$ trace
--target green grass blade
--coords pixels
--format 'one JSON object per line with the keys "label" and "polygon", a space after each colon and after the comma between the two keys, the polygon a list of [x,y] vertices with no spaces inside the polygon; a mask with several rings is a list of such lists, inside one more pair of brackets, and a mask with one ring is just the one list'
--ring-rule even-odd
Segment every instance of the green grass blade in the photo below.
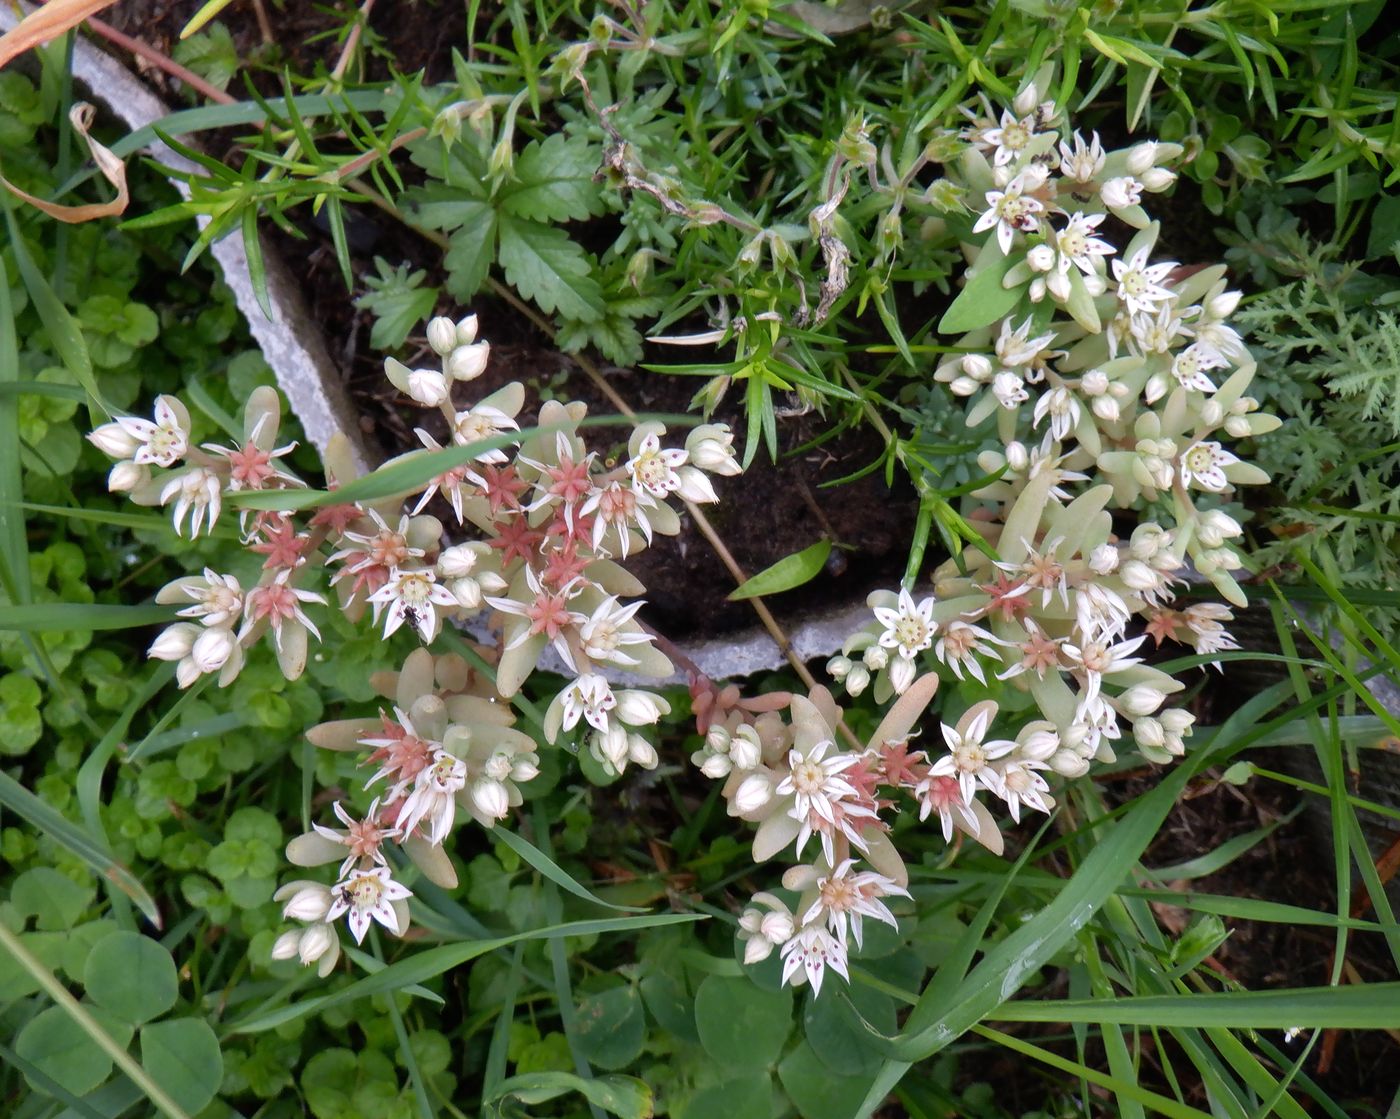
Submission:
{"label": "green grass blade", "polygon": [[987,1016],[998,1021],[1079,1022],[1144,1026],[1174,1026],[1273,1029],[1288,1027],[1356,1029],[1400,1029],[1400,981],[1358,985],[1255,991],[1236,991],[1201,994],[1138,996],[1075,1000],[1020,1000],[1006,1003]]}
{"label": "green grass blade", "polygon": [[522,836],[505,828],[497,828],[492,831],[493,838],[507,846],[544,877],[575,896],[605,908],[623,912],[640,913],[648,912],[645,907],[626,906],[609,903],[598,897],[579,883],[548,856]]}
{"label": "green grass blade", "polygon": [[158,929],[161,925],[160,915],[154,901],[144,887],[127,868],[117,861],[105,847],[7,774],[0,772],[0,804],[9,808],[33,827],[38,834],[44,835],[58,843],[80,859],[102,878],[115,884]]}
{"label": "green grass blade", "polygon": [[95,425],[101,421],[98,411],[110,416],[112,411],[105,401],[96,382],[88,349],[80,326],[55,293],[30,256],[11,209],[6,205],[5,209],[12,250],[22,280],[43,326],[60,358],[88,394],[90,415]]}
{"label": "green grass blade", "polygon": [[978,1026],[973,1028],[973,1032],[1010,1050],[1114,1092],[1123,1097],[1133,1099],[1154,1111],[1171,1119],[1215,1119],[1207,1113],[1175,1100],[1140,1087],[1135,1083],[1123,1081],[1018,1038],[990,1028]]}
{"label": "green grass blade", "polygon": [[[244,491],[228,494],[228,502],[243,508],[266,510],[294,510],[359,501],[369,502],[418,492],[436,476],[471,462],[486,452],[516,445],[539,434],[552,434],[562,428],[553,426],[547,428],[533,427],[435,451],[412,452],[332,491],[301,489],[270,491]],[[657,419],[671,426],[695,426],[699,421],[696,417],[665,414],[640,414],[633,420],[611,415],[586,418],[575,426],[584,428],[615,426]]]}
{"label": "green grass blade", "polygon": [[1205,764],[1210,752],[1203,752],[1165,777],[1157,787],[1139,799],[1128,814],[1100,835],[1098,841],[1066,887],[1038,915],[995,946],[956,991],[943,1015],[917,1032],[905,1031],[890,1056],[902,1061],[922,1060],[936,1053],[1006,1002],[1035,971],[1069,942],[1125,880],[1192,775]]}
{"label": "green grass blade", "polygon": [[[23,501],[17,393],[0,393],[0,501],[16,506]],[[17,602],[27,602],[31,596],[28,544],[23,517],[7,516],[0,519],[0,552],[13,595]],[[0,272],[0,389],[20,389],[23,384],[19,379],[19,357],[8,278]]]}
{"label": "green grass blade", "polygon": [[39,604],[0,606],[0,629],[31,633],[48,632],[117,630],[167,623],[176,618],[176,607],[156,604],[132,605],[66,603],[43,603]]}
{"label": "green grass blade", "polygon": [[266,1031],[334,1006],[379,994],[399,991],[407,986],[437,977],[487,952],[523,941],[558,938],[608,932],[628,932],[661,925],[684,923],[705,919],[702,914],[662,914],[645,917],[609,918],[571,922],[488,940],[469,941],[445,945],[415,953],[386,967],[382,972],[362,978],[337,991],[245,1017],[226,1027],[226,1033],[252,1033]]}

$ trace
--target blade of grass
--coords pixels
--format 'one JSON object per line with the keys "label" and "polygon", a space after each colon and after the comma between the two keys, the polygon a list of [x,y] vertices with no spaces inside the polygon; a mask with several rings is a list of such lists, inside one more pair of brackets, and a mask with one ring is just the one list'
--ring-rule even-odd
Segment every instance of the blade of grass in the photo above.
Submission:
{"label": "blade of grass", "polygon": [[[578,1076],[585,1081],[593,1081],[593,1073],[589,1062],[580,1045],[568,965],[567,951],[562,939],[554,939],[549,946],[555,1000],[568,1047]],[[557,888],[552,881],[546,881],[544,888],[544,904],[546,919],[557,923],[562,914],[562,902]],[[533,818],[535,832],[545,846],[549,846],[548,823],[544,815],[542,803],[537,802]],[[603,1119],[603,1109],[590,1098],[589,1109],[594,1119]]]}
{"label": "blade of grass", "polygon": [[575,896],[605,908],[623,912],[641,913],[648,912],[645,907],[626,906],[609,903],[598,897],[579,883],[541,850],[520,835],[506,828],[497,828],[492,831],[493,838],[507,846],[544,877]]}
{"label": "blade of grass", "polygon": [[273,1009],[258,1011],[226,1026],[225,1034],[263,1032],[337,1005],[380,994],[399,991],[409,985],[436,977],[487,952],[523,941],[558,938],[608,932],[627,932],[660,925],[691,922],[704,919],[702,914],[665,914],[642,917],[608,918],[570,922],[487,940],[468,941],[445,945],[415,953],[386,967],[382,972],[362,978],[337,991]]}
{"label": "blade of grass", "polygon": [[3,205],[10,234],[11,249],[23,282],[46,333],[62,361],[88,394],[89,414],[94,426],[102,422],[103,414],[110,416],[112,411],[105,401],[96,382],[89,353],[80,326],[55,293],[31,257],[9,203],[5,201]]}
{"label": "blade of grass", "polygon": [[[409,1036],[395,997],[391,995],[385,1002],[398,1044],[401,1064],[408,1075],[420,1119],[435,1119],[435,1110],[431,1104],[419,1065],[410,1045]],[[375,958],[382,962],[383,956],[377,929],[371,929],[371,944]]]}
{"label": "blade of grass", "polygon": [[159,624],[171,621],[176,617],[176,607],[156,604],[131,605],[69,603],[41,603],[37,604],[0,606],[0,629],[31,633],[46,632],[117,630]]}
{"label": "blade of grass", "polygon": [[1258,1029],[1312,1028],[1386,1029],[1400,1027],[1400,981],[1371,984],[1254,991],[1234,991],[1197,994],[1135,996],[1071,1000],[1016,1000],[1000,1006],[987,1017],[999,1021],[1083,1022],[1143,1026],[1196,1026]]}
{"label": "blade of grass", "polygon": [[1129,1082],[1125,1082],[1013,1036],[984,1026],[973,1026],[972,1032],[1015,1052],[1114,1092],[1121,1096],[1134,1099],[1169,1119],[1215,1119],[1207,1113]]}
{"label": "blade of grass", "polygon": [[160,927],[160,915],[155,903],[139,880],[101,844],[7,774],[0,771],[0,804],[9,808],[31,825],[37,833],[53,840],[74,854],[102,878],[113,883],[134,902],[156,927]]}
{"label": "blade of grass", "polygon": [[[0,393],[0,500],[9,505],[17,505],[23,502],[17,393]],[[27,602],[31,596],[27,538],[23,518],[7,516],[0,519],[0,545],[8,575],[7,583],[12,585],[11,597],[18,603]],[[19,358],[8,279],[0,274],[0,389],[19,388]]]}

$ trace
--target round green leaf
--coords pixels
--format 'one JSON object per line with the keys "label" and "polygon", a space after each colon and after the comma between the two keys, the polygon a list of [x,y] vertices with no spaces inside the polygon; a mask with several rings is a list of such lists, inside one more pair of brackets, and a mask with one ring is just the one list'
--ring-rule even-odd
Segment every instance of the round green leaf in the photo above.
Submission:
{"label": "round green leaf", "polygon": [[612,988],[584,999],[577,1009],[577,1040],[580,1051],[594,1065],[611,1070],[625,1067],[640,1054],[645,1038],[645,1021],[641,998],[635,986],[627,985]]}
{"label": "round green leaf", "polygon": [[15,880],[11,895],[11,902],[21,917],[36,916],[36,929],[48,931],[68,930],[76,923],[93,900],[95,889],[80,885],[62,873],[49,867],[39,867],[25,872]]}
{"label": "round green leaf", "polygon": [[869,987],[854,983],[849,988],[832,992],[838,997],[820,997],[808,1001],[804,1015],[805,1034],[808,1043],[825,1066],[835,1073],[857,1075],[873,1073],[883,1061],[873,1044],[873,1040],[846,1003],[847,997],[863,1018],[883,1034],[892,1035],[898,1030],[894,1002],[886,995]]}
{"label": "round green leaf", "polygon": [[774,1113],[771,1075],[765,1071],[755,1070],[723,1083],[705,1088],[695,1094],[681,1112],[681,1119],[766,1119]]}
{"label": "round green leaf", "polygon": [[749,1068],[768,1066],[777,1060],[790,1032],[793,1014],[792,990],[785,988],[776,992],[762,991],[746,978],[732,978],[712,974],[702,982],[697,992],[695,1008],[697,1025],[701,1042],[707,1053],[724,1067]]}
{"label": "round green leaf", "polygon": [[[112,1060],[76,1021],[61,1007],[51,1006],[29,1021],[15,1041],[16,1053],[76,1096],[86,1095],[105,1081],[112,1072]],[[129,1045],[132,1029],[97,1008],[87,1007],[101,1026],[121,1046]],[[43,1084],[30,1079],[31,1087],[44,1092]]]}
{"label": "round green leaf", "polygon": [[695,1025],[694,1000],[685,990],[681,982],[677,978],[659,971],[640,979],[639,988],[647,1009],[666,1033],[692,1041],[699,1041]]}
{"label": "round green leaf", "polygon": [[84,969],[84,984],[90,997],[104,1008],[128,1021],[139,1024],[153,1019],[171,1008],[178,998],[178,982],[175,964],[169,953],[157,942],[134,932],[120,931],[97,942],[89,953]]}
{"label": "round green leaf", "polygon": [[860,1112],[861,1106],[874,1080],[874,1074],[862,1077],[835,1075],[807,1044],[803,1043],[785,1058],[779,1067],[779,1077],[798,1113],[806,1119],[846,1119]]}
{"label": "round green leaf", "polygon": [[212,1101],[223,1076],[223,1064],[219,1041],[206,1021],[194,1018],[178,1018],[144,1026],[140,1032],[141,1061],[146,1071],[190,1115],[200,1111]]}

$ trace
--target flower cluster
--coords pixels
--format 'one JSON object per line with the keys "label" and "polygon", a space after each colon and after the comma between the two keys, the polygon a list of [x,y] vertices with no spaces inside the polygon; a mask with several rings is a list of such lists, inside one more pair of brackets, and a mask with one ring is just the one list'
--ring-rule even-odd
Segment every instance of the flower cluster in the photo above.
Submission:
{"label": "flower cluster", "polygon": [[[888,899],[903,895],[908,877],[888,838],[890,813],[906,804],[923,822],[935,816],[946,842],[959,832],[998,852],[1003,844],[998,817],[1053,810],[1052,782],[1080,777],[1129,741],[1148,760],[1162,764],[1183,753],[1194,717],[1181,707],[1163,707],[1183,683],[1144,662],[1145,642],[1180,641],[1206,657],[1234,647],[1224,603],[1177,601],[1177,588],[1195,573],[1235,605],[1246,600],[1232,573],[1244,565],[1234,543],[1244,530],[1226,506],[1237,486],[1268,481],[1224,442],[1270,432],[1279,425],[1245,394],[1256,367],[1228,318],[1241,296],[1225,289],[1223,266],[1192,267],[1152,259],[1159,229],[1144,210],[1143,196],[1169,188],[1180,146],[1148,141],[1114,152],[1062,124],[1059,110],[1030,85],[998,119],[985,104],[976,109],[939,196],[977,200],[966,232],[970,283],[990,271],[1014,307],[962,335],[934,374],[964,406],[967,429],[996,435],[978,461],[990,480],[969,494],[962,514],[983,539],[935,571],[931,590],[872,593],[873,621],[848,639],[827,669],[852,697],[871,688],[878,703],[898,697],[870,742],[851,739],[826,691],[790,700],[790,720],[731,707],[692,760],[709,776],[723,780],[730,813],[757,825],[753,855],[760,862],[788,849],[817,856],[786,871],[783,885],[803,895],[792,911],[772,893],[758,893],[739,923],[750,963],[780,951],[786,982],[819,984],[828,967],[846,976],[849,933],[859,945],[861,917],[894,922]],[[923,749],[912,749],[910,735],[942,678],[974,702]],[[1025,714],[999,733],[1000,704],[988,696],[1009,689],[1029,697],[1009,706]],[[984,279],[960,307],[964,325],[993,304]],[[1134,513],[1137,525],[1123,537],[1115,533],[1114,508]],[[1136,232],[1121,250],[1112,232],[1121,226]]]}
{"label": "flower cluster", "polygon": [[[90,440],[116,461],[108,485],[142,504],[173,505],[176,532],[213,531],[225,506],[240,506],[239,538],[258,566],[255,579],[211,570],[169,583],[156,600],[179,607],[180,619],[157,636],[149,655],[174,662],[181,687],[215,673],[221,687],[236,678],[252,645],[267,636],[288,680],[304,671],[310,637],[321,637],[311,609],[335,604],[353,622],[367,613],[386,639],[405,629],[430,646],[448,621],[480,618],[502,634],[498,648],[475,648],[491,672],[477,672],[459,657],[418,650],[379,684],[390,705],[377,718],[321,724],[307,735],[322,748],[364,752],[376,798],[362,818],[335,804],[340,829],[321,825],[290,843],[287,857],[299,867],[339,863],[338,880],[329,888],[298,881],[279,893],[287,916],[306,925],[278,939],[275,955],[331,968],[339,953],[329,925],[343,915],[357,943],[375,920],[394,934],[407,931],[409,888],[395,880],[395,846],[430,882],[455,887],[456,874],[444,849],[455,825],[467,816],[488,829],[506,817],[538,770],[537,742],[513,727],[509,701],[551,647],[573,674],[544,720],[547,741],[578,732],[603,773],[658,764],[645,731],[670,709],[663,697],[640,689],[613,690],[604,672],[619,668],[644,676],[667,677],[673,668],[635,617],[644,588],[622,563],[680,525],[672,500],[717,501],[710,475],[738,474],[728,427],[709,423],[692,429],[681,446],[668,446],[660,423],[635,424],[625,455],[589,450],[580,434],[585,405],[544,402],[534,431],[520,430],[525,388],[513,382],[464,407],[455,399],[461,386],[483,375],[491,352],[472,316],[457,322],[438,317],[426,326],[437,368],[411,369],[390,357],[385,376],[418,405],[439,411],[443,438],[418,428],[422,447],[387,465],[402,474],[405,464],[434,453],[444,467],[407,492],[356,499],[357,474],[346,442],[334,439],[323,454],[328,490],[313,493],[281,463],[295,445],[276,446],[281,403],[273,389],[258,389],[247,402],[242,439],[231,447],[192,443],[190,414],[174,397],[159,397],[152,421],[123,416],[93,431]],[[432,506],[455,522],[455,542]]]}

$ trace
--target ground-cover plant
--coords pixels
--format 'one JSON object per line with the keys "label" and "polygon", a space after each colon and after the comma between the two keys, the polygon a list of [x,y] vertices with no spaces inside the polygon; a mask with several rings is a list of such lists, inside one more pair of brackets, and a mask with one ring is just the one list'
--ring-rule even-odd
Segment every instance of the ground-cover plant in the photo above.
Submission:
{"label": "ground-cover plant", "polygon": [[[583,639],[605,600],[578,610],[563,586],[559,614],[527,572],[582,562],[582,576],[606,570],[596,551],[638,547],[642,536],[582,533],[589,499],[632,495],[655,528],[642,479],[682,488],[681,440],[593,442],[506,428],[497,447],[458,441],[459,373],[470,375],[485,353],[465,323],[416,330],[441,294],[387,258],[363,304],[377,316],[379,340],[389,346],[422,337],[443,368],[421,368],[423,349],[390,376],[418,403],[440,410],[462,461],[413,460],[353,481],[344,467],[323,495],[286,482],[317,475],[306,449],[273,438],[273,397],[241,373],[226,384],[201,372],[219,359],[192,354],[187,383],[142,383],[152,410],[98,440],[120,454],[110,481],[174,512],[194,562],[165,563],[119,589],[98,573],[83,581],[70,549],[51,556],[56,591],[71,603],[95,582],[112,624],[165,617],[137,646],[109,637],[117,664],[72,659],[83,680],[110,680],[150,642],[170,663],[118,700],[118,728],[85,727],[99,744],[73,782],[81,735],[49,752],[48,739],[18,776],[82,829],[39,813],[6,785],[31,828],[6,831],[32,874],[55,861],[76,880],[97,842],[100,869],[123,879],[112,853],[188,915],[166,939],[191,987],[175,1014],[206,1019],[222,1036],[222,1094],[236,1108],[274,1113],[293,1087],[312,1114],[450,1114],[476,1105],[626,1113],[855,1115],[879,1106],[892,1087],[908,1112],[954,1109],[968,1114],[1016,1114],[1017,1108],[973,1088],[980,1046],[1029,1057],[1056,1072],[1040,1111],[1301,1114],[1312,1101],[1333,1114],[1349,1109],[1314,1084],[1279,1034],[1249,1029],[1387,1024],[1387,990],[1234,993],[1210,960],[1228,947],[1220,917],[1308,924],[1333,931],[1334,984],[1348,965],[1348,939],[1395,940],[1343,775],[1347,747],[1377,740],[1385,721],[1355,721],[1365,671],[1321,644],[1286,687],[1271,689],[1218,727],[1198,727],[1183,767],[1157,771],[1123,798],[1114,784],[1141,762],[1111,759],[1132,723],[1135,745],[1154,762],[1175,755],[1190,717],[1155,712],[1178,675],[1192,687],[1182,706],[1226,714],[1201,702],[1198,665],[1234,653],[1220,606],[1169,600],[1188,556],[1237,600],[1228,486],[1254,479],[1224,457],[1265,455],[1276,435],[1240,448],[1260,415],[1222,406],[1244,396],[1249,364],[1223,322],[1228,297],[1210,272],[1154,271],[1146,235],[1128,247],[1132,186],[1140,176],[1089,175],[1085,190],[1052,193],[1034,149],[1016,154],[1014,137],[1090,168],[1097,162],[1092,126],[1080,140],[1042,104],[1074,82],[1012,104],[1027,75],[1021,29],[1036,28],[1034,50],[1063,49],[1067,75],[1089,45],[1095,85],[1131,92],[1130,113],[1188,96],[1235,167],[1258,168],[1259,146],[1236,142],[1219,114],[1253,81],[1276,97],[1283,68],[1261,77],[1235,58],[1308,59],[1300,72],[1335,93],[1357,68],[1333,13],[1285,12],[1282,29],[1259,14],[1121,8],[1105,23],[1062,12],[956,12],[910,28],[928,66],[924,93],[873,66],[856,87],[865,124],[834,110],[854,93],[829,63],[858,52],[828,46],[810,30],[823,17],[806,10],[796,38],[785,39],[754,12],[653,8],[600,22],[557,66],[528,38],[539,14],[508,8],[488,64],[463,55],[457,91],[430,91],[429,110],[414,118],[415,84],[328,97],[365,151],[343,151],[336,129],[263,132],[262,155],[206,191],[196,205],[234,203],[226,227],[262,207],[323,195],[334,234],[343,186],[367,167],[383,170],[377,187],[399,213],[479,203],[476,221],[449,227],[457,257],[558,317],[565,346],[638,344],[636,326],[706,305],[715,320],[654,328],[733,345],[741,365],[701,365],[712,396],[743,380],[756,450],[789,388],[890,430],[889,457],[925,484],[925,529],[937,518],[957,557],[935,573],[933,595],[911,586],[876,600],[876,620],[832,666],[849,701],[788,677],[629,696],[589,669],[600,647]],[[1334,813],[1336,910],[1195,895],[1189,866],[1141,856],[1181,792],[1201,793],[1222,777],[1297,783],[1253,746],[1306,741],[1318,749]],[[6,1012],[39,1026],[23,1046],[11,1047],[36,1090],[23,1104],[34,1115],[63,1082],[53,1057],[98,1035],[44,1031],[73,1019],[61,992],[82,990],[99,1032],[129,1058],[102,1098],[104,1110],[134,1106],[169,1074],[133,1032],[163,1026],[165,1010],[114,1005],[86,962],[59,957],[60,930],[112,923],[137,929],[119,891],[95,897],[40,874],[13,885],[5,921],[47,971],[44,997],[30,989]],[[507,623],[498,650],[541,623],[579,670],[553,682],[533,673],[511,697],[511,715],[490,672],[523,674],[534,663],[530,641],[493,653],[443,625],[446,616],[489,606]],[[762,843],[803,848],[787,890],[752,865],[747,836],[724,811],[751,777],[769,788]],[[986,321],[963,323],[929,294],[927,308],[896,299],[913,285],[956,282],[972,249]],[[129,513],[142,546],[88,548],[93,573],[176,545],[168,519]],[[621,96],[670,71],[696,111],[688,148],[664,109]],[[61,687],[18,652],[6,693],[24,723]],[[651,299],[618,311],[607,330],[546,301],[617,291]],[[1145,622],[1196,651],[1184,664],[1126,664],[1145,649],[1124,627]],[[581,216],[620,213],[625,231],[649,227],[612,256],[597,255]],[[187,685],[177,708],[119,754],[163,681]],[[276,852],[351,865],[332,894],[329,877],[297,883]],[[470,523],[503,546],[455,553],[429,521]],[[761,109],[811,126],[806,154],[755,126]],[[408,148],[427,180],[397,199],[384,152]],[[963,836],[1001,847],[1002,826],[978,800],[1054,825],[1008,830],[1004,862]],[[491,511],[487,467],[517,474],[519,513]],[[314,577],[344,572],[334,585],[379,624],[354,629]],[[996,114],[942,83],[954,63],[985,82]],[[941,171],[948,212],[893,198]],[[883,65],[908,52],[884,25],[855,32]],[[782,982],[817,979],[838,960],[852,980],[794,998]],[[370,523],[298,527],[359,497]],[[1244,177],[1182,165],[1241,207]],[[1348,851],[1376,903],[1376,922],[1351,906]],[[375,141],[345,107],[390,107],[389,127]],[[846,196],[822,219],[813,184],[849,177]],[[137,588],[168,585],[165,608],[116,606]],[[933,373],[988,418],[973,433]],[[1347,138],[1358,109],[1335,114],[1347,164],[1369,146]],[[103,486],[89,449],[69,503]],[[439,169],[440,153],[484,158],[476,175]],[[17,328],[43,353],[45,324],[23,307]],[[140,346],[140,322],[83,336]],[[681,910],[598,919],[599,903]],[[799,326],[848,271],[824,324]],[[1349,617],[1372,663],[1388,663],[1384,645]],[[382,764],[430,762],[409,781],[403,767],[361,788]],[[333,940],[324,920],[342,906],[352,937]],[[594,184],[583,154],[608,162],[612,186]],[[1139,149],[1102,138],[1105,167]],[[767,160],[774,177],[757,193],[743,180]],[[433,505],[392,499],[435,482]],[[1107,796],[1091,783],[1061,784],[1092,763]],[[649,649],[629,635],[610,651],[630,658]],[[1043,1002],[1006,1003],[1019,985],[1047,995]],[[12,627],[36,625],[22,603],[4,617]],[[297,736],[315,726],[320,744],[349,748],[312,751]],[[1045,1019],[1068,1027],[1013,1027],[984,1022]],[[42,277],[48,231],[29,239]],[[895,324],[857,315],[858,294]],[[464,815],[506,827],[451,830]],[[1214,444],[1194,467],[1179,469],[1196,444]],[[1197,914],[1190,924],[1162,917],[1164,905]],[[1070,476],[1097,469],[1114,491]],[[545,727],[579,751],[549,749]],[[516,463],[473,462],[481,454],[517,455]],[[76,941],[111,935],[109,926],[74,933]],[[1155,333],[1143,311],[1170,309]],[[409,934],[403,945],[380,937],[387,927]],[[249,177],[260,166],[275,172],[256,187]]]}

